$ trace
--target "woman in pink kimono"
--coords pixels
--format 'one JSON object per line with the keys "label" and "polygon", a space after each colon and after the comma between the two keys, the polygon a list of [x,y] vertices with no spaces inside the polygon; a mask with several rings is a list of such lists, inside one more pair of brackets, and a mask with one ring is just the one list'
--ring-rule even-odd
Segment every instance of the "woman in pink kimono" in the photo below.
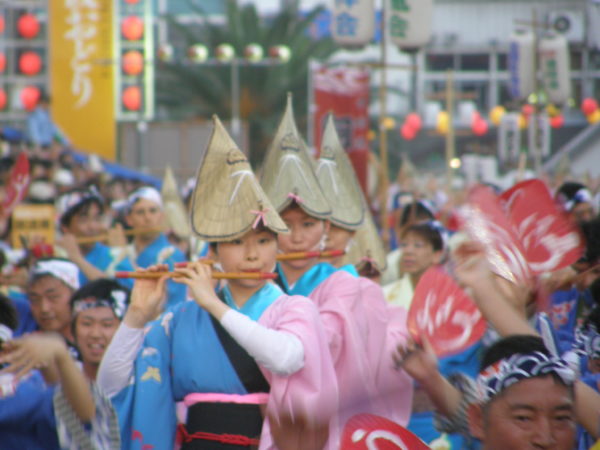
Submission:
{"label": "woman in pink kimono", "polygon": [[[332,422],[330,444],[335,449],[339,433],[349,418],[358,413],[370,413],[385,417],[406,426],[411,411],[412,385],[409,377],[402,371],[398,372],[393,369],[392,353],[397,341],[404,341],[406,334],[406,311],[401,308],[391,309],[386,303],[380,287],[367,279],[358,277],[315,258],[297,260],[283,260],[278,265],[279,283],[288,295],[305,295],[312,299],[318,307],[327,335],[336,373],[340,395],[340,404],[336,421]],[[334,224],[344,212],[344,196],[339,193],[326,195],[316,177],[307,149],[298,132],[294,121],[290,99],[287,108],[266,158],[261,182],[264,189],[289,229],[290,234],[278,236],[279,250],[285,253],[322,251],[331,220]],[[328,163],[332,168],[325,172],[335,174],[335,156]],[[342,187],[342,182],[338,177],[337,185]]]}
{"label": "woman in pink kimono", "polygon": [[[179,304],[152,321],[164,295],[166,277],[136,280],[129,310],[102,363],[98,379],[112,394],[118,413],[125,448],[172,448],[176,430],[175,405],[179,401],[178,440],[184,449],[240,449],[255,446],[261,449],[322,449],[328,437],[328,424],[337,407],[337,384],[324,333],[314,304],[304,297],[285,295],[278,286],[264,279],[231,279],[217,294],[213,286],[210,267],[199,262],[175,270],[180,275],[173,280],[187,286],[193,300]],[[191,227],[199,237],[210,242],[221,268],[227,272],[273,272],[277,250],[276,234],[288,231],[258,184],[244,155],[238,149],[217,119],[215,128],[200,170],[193,198]],[[167,270],[166,266],[154,266],[148,271],[159,272]]]}

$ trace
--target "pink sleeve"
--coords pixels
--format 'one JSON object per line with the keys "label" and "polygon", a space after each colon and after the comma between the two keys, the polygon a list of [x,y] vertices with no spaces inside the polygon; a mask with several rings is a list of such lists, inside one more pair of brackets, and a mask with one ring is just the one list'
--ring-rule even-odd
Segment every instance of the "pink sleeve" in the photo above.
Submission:
{"label": "pink sleeve", "polygon": [[369,413],[382,416],[404,425],[408,422],[412,405],[412,381],[403,371],[395,371],[392,358],[392,350],[406,330],[406,315],[401,308],[391,310],[385,299],[381,287],[365,278],[351,276],[345,272],[341,271],[332,275],[317,288],[311,295],[318,307],[327,331],[335,366],[340,395],[339,425],[342,429],[348,419],[357,413]]}
{"label": "pink sleeve", "polygon": [[[301,433],[306,434],[308,430],[316,428],[326,428],[338,407],[338,392],[336,378],[324,330],[320,322],[317,308],[309,299],[299,296],[283,296],[271,305],[260,318],[259,323],[269,328],[289,333],[300,339],[304,348],[304,367],[290,376],[279,376],[263,369],[270,386],[270,395],[266,411],[270,422],[276,420],[281,423],[290,421],[300,425]],[[260,448],[272,448],[271,427],[268,423],[263,429]],[[288,427],[286,434],[291,433]]]}

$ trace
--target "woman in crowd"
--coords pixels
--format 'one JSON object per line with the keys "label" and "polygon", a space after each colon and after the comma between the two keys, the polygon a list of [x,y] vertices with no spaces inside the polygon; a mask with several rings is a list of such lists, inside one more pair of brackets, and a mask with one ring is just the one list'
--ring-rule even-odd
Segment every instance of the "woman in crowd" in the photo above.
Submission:
{"label": "woman in crowd", "polygon": [[[281,286],[289,294],[307,295],[316,303],[326,330],[340,391],[340,404],[337,421],[332,427],[332,433],[337,433],[352,415],[366,412],[380,415],[405,425],[409,416],[412,393],[409,377],[392,371],[391,350],[394,340],[403,338],[406,330],[406,313],[403,309],[389,310],[380,287],[365,278],[357,277],[326,262],[320,262],[316,257],[281,261],[277,269]],[[290,98],[287,107],[273,142],[266,156],[263,172],[262,184],[270,199],[290,230],[290,234],[278,236],[280,251],[284,253],[323,251],[330,225],[331,208],[313,171],[313,163],[295,125]]]}

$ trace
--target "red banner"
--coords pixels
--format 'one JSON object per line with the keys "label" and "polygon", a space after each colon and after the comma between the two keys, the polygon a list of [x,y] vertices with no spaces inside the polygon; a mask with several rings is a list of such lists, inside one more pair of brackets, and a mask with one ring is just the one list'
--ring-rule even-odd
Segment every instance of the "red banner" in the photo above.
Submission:
{"label": "red banner", "polygon": [[368,108],[369,104],[369,89],[370,77],[369,72],[365,69],[342,67],[330,68],[320,66],[312,70],[313,94],[315,108],[313,117],[314,143],[318,151],[321,145],[321,140],[328,113],[333,113],[337,130],[342,144],[351,160],[362,188],[366,193],[368,155],[369,149],[367,137],[369,126]]}

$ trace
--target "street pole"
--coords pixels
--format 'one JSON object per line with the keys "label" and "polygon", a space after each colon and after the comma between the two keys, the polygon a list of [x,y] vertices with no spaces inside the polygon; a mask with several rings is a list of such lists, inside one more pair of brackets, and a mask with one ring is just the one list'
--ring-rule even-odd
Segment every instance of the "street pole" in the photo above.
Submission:
{"label": "street pole", "polygon": [[379,142],[380,158],[382,170],[381,177],[381,193],[380,218],[382,230],[382,238],[386,249],[389,248],[390,237],[388,221],[388,212],[387,208],[389,184],[388,163],[387,131],[384,125],[384,121],[387,114],[387,105],[386,101],[387,93],[387,57],[386,36],[387,28],[386,1],[384,0],[382,6],[381,46],[381,74],[379,92],[380,113],[379,124],[380,137]]}
{"label": "street pole", "polygon": [[454,170],[451,166],[451,162],[455,156],[455,137],[453,121],[454,99],[454,74],[452,69],[447,71],[446,88],[446,107],[448,115],[448,130],[446,136],[446,159],[447,181],[448,189],[452,189]]}
{"label": "street pole", "polygon": [[231,102],[231,130],[234,141],[240,146],[242,146],[241,137],[240,108],[240,93],[239,70],[239,63],[237,58],[233,58],[231,62],[231,93],[232,97]]}

